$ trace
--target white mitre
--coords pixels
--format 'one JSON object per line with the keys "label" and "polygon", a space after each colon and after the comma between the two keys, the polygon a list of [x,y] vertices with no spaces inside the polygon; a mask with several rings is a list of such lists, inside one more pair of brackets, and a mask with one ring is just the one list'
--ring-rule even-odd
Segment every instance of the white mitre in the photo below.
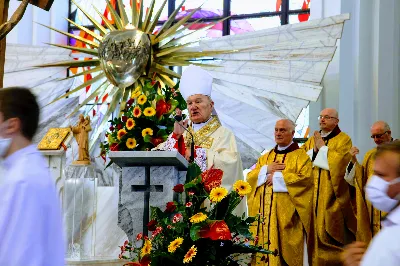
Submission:
{"label": "white mitre", "polygon": [[211,96],[213,77],[205,70],[200,67],[194,65],[190,65],[190,66],[186,68],[182,75],[180,83],[179,89],[184,99],[187,100],[190,96],[198,94],[209,96]]}

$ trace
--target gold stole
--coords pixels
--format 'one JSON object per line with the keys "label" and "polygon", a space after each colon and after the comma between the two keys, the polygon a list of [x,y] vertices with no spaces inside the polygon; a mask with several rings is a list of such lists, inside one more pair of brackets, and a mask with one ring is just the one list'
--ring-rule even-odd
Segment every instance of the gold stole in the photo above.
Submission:
{"label": "gold stole", "polygon": [[[194,138],[195,145],[206,149],[210,149],[212,145],[214,140],[211,136],[221,125],[217,117],[213,116],[210,122],[209,122],[199,130],[195,133],[191,125],[188,129],[191,134],[193,134]],[[185,144],[186,148],[190,148],[192,140],[190,136],[185,137]]]}

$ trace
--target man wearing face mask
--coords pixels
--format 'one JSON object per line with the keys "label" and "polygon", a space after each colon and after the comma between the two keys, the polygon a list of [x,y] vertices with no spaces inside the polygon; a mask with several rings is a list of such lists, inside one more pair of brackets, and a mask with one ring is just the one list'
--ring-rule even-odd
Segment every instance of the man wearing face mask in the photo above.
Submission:
{"label": "man wearing face mask", "polygon": [[0,156],[3,170],[0,185],[0,265],[19,266],[41,266],[48,265],[55,266],[64,265],[64,248],[61,209],[54,182],[44,159],[32,143],[32,139],[38,127],[39,117],[39,107],[34,96],[28,89],[20,88],[2,88],[0,92]]}
{"label": "man wearing face mask", "polygon": [[344,180],[345,168],[351,158],[349,151],[352,145],[350,137],[339,129],[339,125],[338,112],[332,108],[326,108],[320,112],[319,120],[320,130],[315,132],[302,147],[307,153],[313,161],[313,169],[312,173],[314,180],[314,209],[313,213],[314,223],[314,230],[313,235],[314,243],[310,243],[310,248],[313,260],[312,265],[340,265],[340,254],[342,253],[344,246],[354,241],[357,228],[357,220],[353,208],[350,193],[350,185]]}
{"label": "man wearing face mask", "polygon": [[400,141],[394,141],[389,143],[378,146],[375,159],[374,168],[374,173],[370,178],[365,189],[367,198],[372,204],[374,208],[388,213],[382,222],[383,228],[373,239],[366,251],[366,244],[362,242],[356,242],[348,246],[342,256],[345,266],[373,266],[377,265],[392,266],[399,265],[400,261],[400,243],[399,239],[400,235]]}
{"label": "man wearing face mask", "polygon": [[[350,154],[352,158],[346,169],[345,180],[351,185],[360,187],[356,190],[361,192],[356,194],[357,210],[357,240],[368,243],[379,231],[381,228],[381,218],[386,214],[379,210],[375,209],[370,202],[365,199],[365,193],[364,188],[369,177],[373,175],[373,167],[377,148],[376,147],[368,151],[365,155],[362,164],[358,163],[356,155],[360,152],[357,147],[352,147],[350,150]],[[372,126],[370,130],[371,136],[377,146],[393,141],[391,134],[391,130],[388,124],[384,121],[377,121]]]}
{"label": "man wearing face mask", "polygon": [[[162,150],[178,150],[188,161],[191,154],[192,139],[190,134],[184,129],[188,126],[187,130],[194,136],[194,162],[199,166],[202,171],[212,168],[220,169],[224,172],[222,180],[222,186],[231,191],[234,183],[238,180],[243,180],[243,169],[241,159],[237,147],[235,137],[230,130],[222,126],[217,116],[213,116],[214,107],[214,103],[211,98],[212,83],[213,79],[208,72],[197,66],[191,65],[182,74],[179,90],[186,101],[190,119],[190,123],[187,121],[176,122],[174,126],[174,132],[168,137],[167,141],[158,146],[157,149]],[[245,200],[242,200],[238,207],[235,209],[235,213],[240,216],[247,211]],[[178,117],[182,114],[181,110],[177,110]]]}

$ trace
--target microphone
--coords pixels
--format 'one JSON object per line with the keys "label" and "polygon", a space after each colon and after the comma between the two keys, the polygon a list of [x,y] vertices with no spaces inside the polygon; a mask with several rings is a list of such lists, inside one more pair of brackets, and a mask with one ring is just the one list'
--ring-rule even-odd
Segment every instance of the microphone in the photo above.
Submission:
{"label": "microphone", "polygon": [[190,161],[191,163],[194,162],[194,151],[195,147],[194,142],[194,137],[192,133],[186,128],[179,123],[181,120],[182,122],[182,116],[178,115],[177,114],[174,118],[178,123],[185,131],[189,133],[192,139],[191,146],[191,150]]}

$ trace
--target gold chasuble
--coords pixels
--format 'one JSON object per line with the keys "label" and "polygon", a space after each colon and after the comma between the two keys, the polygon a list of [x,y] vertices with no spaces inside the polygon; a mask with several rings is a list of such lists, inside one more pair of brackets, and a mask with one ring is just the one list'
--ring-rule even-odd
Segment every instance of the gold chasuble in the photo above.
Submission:
{"label": "gold chasuble", "polygon": [[[357,220],[354,212],[355,207],[351,199],[350,192],[351,187],[344,178],[346,168],[351,158],[349,151],[352,146],[351,138],[346,134],[340,131],[338,126],[328,136],[323,137],[326,147],[322,147],[318,153],[313,152],[314,144],[314,136],[310,137],[307,141],[301,148],[307,151],[313,162],[314,192],[314,209],[313,213],[314,219],[314,243],[310,243],[310,248],[312,252],[312,265],[342,265],[340,255],[345,245],[354,241],[357,228]],[[322,168],[315,164],[325,155],[328,163]]]}
{"label": "gold chasuble", "polygon": [[365,191],[364,189],[370,176],[374,175],[373,174],[373,167],[375,160],[375,154],[377,150],[375,147],[365,154],[364,159],[362,165],[357,163],[353,166],[355,171],[354,176],[355,184],[354,184],[357,189],[356,197],[357,209],[357,240],[362,242],[369,243],[373,237],[380,231],[381,227],[381,219],[387,214],[379,210],[375,209],[372,205],[365,197]]}
{"label": "gold chasuble", "polygon": [[[260,157],[254,170],[247,175],[247,180],[250,184],[252,188],[252,192],[248,196],[249,216],[255,216],[260,213],[264,219],[257,222],[251,228],[253,236],[258,238],[258,245],[266,249],[278,251],[278,256],[269,255],[265,258],[258,254],[252,261],[252,265],[279,265],[302,266],[306,239],[309,235],[312,228],[312,210],[313,182],[311,176],[311,170],[312,164],[310,159],[304,150],[298,148],[297,143],[292,143],[287,149],[280,151],[275,146],[275,149]],[[258,177],[262,171],[262,167],[273,162],[284,163],[286,168],[281,172],[288,192],[274,192],[273,186],[267,186],[265,183],[257,187],[258,181]],[[305,258],[307,262],[309,258]]]}

